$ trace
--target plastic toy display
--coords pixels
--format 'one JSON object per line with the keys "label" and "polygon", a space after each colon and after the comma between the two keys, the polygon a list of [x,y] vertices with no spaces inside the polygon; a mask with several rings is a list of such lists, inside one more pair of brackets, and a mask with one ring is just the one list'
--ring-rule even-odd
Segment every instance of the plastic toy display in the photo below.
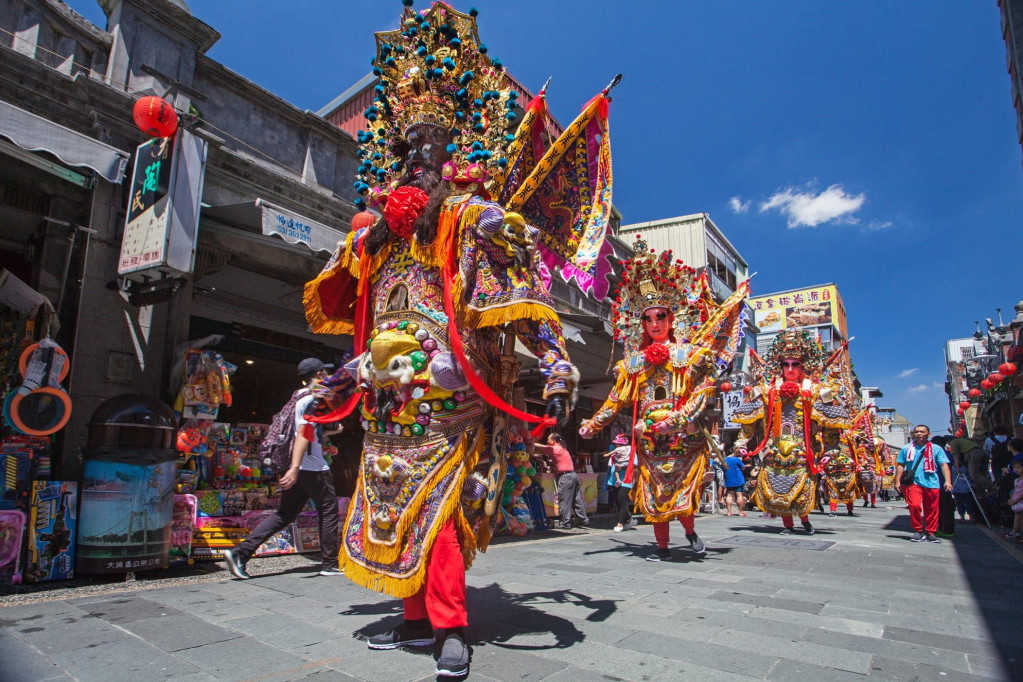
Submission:
{"label": "plastic toy display", "polygon": [[25,582],[38,582],[73,578],[75,561],[75,534],[77,523],[78,483],[73,481],[36,481],[33,486],[29,525],[27,563],[24,573]]}

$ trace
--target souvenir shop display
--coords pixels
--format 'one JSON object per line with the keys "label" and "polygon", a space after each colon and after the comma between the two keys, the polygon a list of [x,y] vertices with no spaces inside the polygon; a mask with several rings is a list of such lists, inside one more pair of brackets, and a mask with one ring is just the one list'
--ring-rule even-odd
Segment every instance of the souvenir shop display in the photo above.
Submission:
{"label": "souvenir shop display", "polygon": [[77,525],[78,503],[78,483],[74,481],[36,481],[33,486],[31,509],[29,518],[27,563],[24,573],[24,582],[38,582],[69,579],[74,578],[75,556],[75,532]]}
{"label": "souvenir shop display", "polygon": [[195,562],[192,558],[192,550],[193,532],[196,525],[198,506],[196,497],[191,494],[175,494],[174,498],[171,529],[171,543],[169,553],[169,561],[171,566],[186,563],[190,565]]}
{"label": "souvenir shop display", "polygon": [[720,305],[714,303],[706,273],[699,274],[667,251],[658,254],[637,235],[634,257],[626,263],[612,309],[615,339],[624,344],[624,358],[615,367],[616,382],[604,404],[580,426],[580,437],[589,438],[612,423],[621,411],[631,408],[631,445],[636,457],[630,457],[624,481],[635,482],[630,497],[654,528],[659,550],[651,559],[668,556],[669,522],[677,518],[685,529],[691,548],[699,553],[704,547],[694,529],[694,517],[707,476],[710,457],[721,457],[709,433],[713,421],[704,414],[716,407],[722,375],[729,367],[740,344],[746,315],[744,301],[749,291],[748,280],[739,284],[734,293]]}
{"label": "souvenir shop display", "polygon": [[24,544],[27,516],[22,510],[0,509],[0,587],[20,584],[23,577],[22,573]]}
{"label": "souvenir shop display", "polygon": [[47,436],[57,432],[67,424],[71,414],[71,400],[60,384],[68,375],[70,367],[68,356],[61,347],[49,338],[45,338],[27,347],[20,356],[18,370],[22,378],[20,386],[5,397],[3,407],[4,419],[17,433],[34,436]]}

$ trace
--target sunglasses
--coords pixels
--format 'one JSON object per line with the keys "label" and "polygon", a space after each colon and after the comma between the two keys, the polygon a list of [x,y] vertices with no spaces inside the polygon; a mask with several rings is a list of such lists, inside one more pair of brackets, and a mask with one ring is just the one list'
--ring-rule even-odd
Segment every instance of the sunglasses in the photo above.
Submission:
{"label": "sunglasses", "polygon": [[795,368],[801,366],[801,362],[797,361],[782,361],[782,366],[786,368]]}
{"label": "sunglasses", "polygon": [[662,311],[655,314],[655,316],[651,316],[646,314],[643,315],[643,319],[649,322],[657,321],[664,321],[667,317],[667,313]]}

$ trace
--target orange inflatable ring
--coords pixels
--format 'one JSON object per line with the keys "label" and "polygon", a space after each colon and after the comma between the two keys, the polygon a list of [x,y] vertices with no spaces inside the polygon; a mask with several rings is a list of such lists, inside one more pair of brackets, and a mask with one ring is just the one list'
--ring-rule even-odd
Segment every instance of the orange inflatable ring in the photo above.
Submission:
{"label": "orange inflatable ring", "polygon": [[[53,434],[63,428],[69,420],[72,408],[71,400],[65,391],[51,387],[44,387],[31,392],[26,396],[16,392],[10,404],[10,419],[14,427],[25,434],[33,436],[45,436]],[[52,421],[44,427],[36,428],[27,424],[20,414],[20,408],[23,402],[32,396],[37,398],[49,396],[58,403],[59,410]]]}
{"label": "orange inflatable ring", "polygon": [[[19,361],[19,373],[24,378],[28,363],[33,353],[40,348],[40,344],[37,342],[26,348],[21,355]],[[64,359],[64,363],[58,381],[61,382],[67,377],[70,369],[70,363],[67,354],[63,349],[58,347],[55,351],[55,355],[61,355]]]}

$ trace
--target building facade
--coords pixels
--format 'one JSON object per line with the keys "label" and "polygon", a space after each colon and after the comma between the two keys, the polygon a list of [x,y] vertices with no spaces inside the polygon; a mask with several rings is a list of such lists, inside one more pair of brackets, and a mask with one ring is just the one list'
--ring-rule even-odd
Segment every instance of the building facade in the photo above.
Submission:
{"label": "building facade", "polygon": [[[312,113],[299,109],[205,55],[221,35],[174,0],[104,0],[100,3],[109,20],[103,29],[92,24],[57,0],[8,0],[0,4],[0,198],[0,265],[51,302],[56,315],[41,314],[37,320],[71,356],[71,371],[64,383],[73,401],[72,417],[55,442],[55,475],[77,477],[89,418],[103,400],[122,393],[145,393],[172,404],[182,374],[180,363],[184,349],[197,346],[215,349],[237,366],[233,407],[221,409],[220,421],[268,422],[296,385],[295,363],[312,354],[331,361],[351,340],[313,336],[305,323],[301,302],[303,284],[319,272],[356,212],[348,196],[356,164],[356,145],[351,136]],[[147,94],[165,98],[178,113],[180,127],[206,151],[200,215],[194,230],[194,265],[180,277],[156,287],[158,274],[127,279],[118,272],[123,233],[131,195],[129,171],[138,145],[149,138],[131,120],[134,102]]]}
{"label": "building facade", "polygon": [[1017,141],[1023,146],[1023,76],[1020,72],[1020,66],[1023,59],[1023,0],[998,0],[1001,20],[1001,31],[1006,50],[1006,66],[1010,81],[1010,91],[1012,104],[1017,116]]}

